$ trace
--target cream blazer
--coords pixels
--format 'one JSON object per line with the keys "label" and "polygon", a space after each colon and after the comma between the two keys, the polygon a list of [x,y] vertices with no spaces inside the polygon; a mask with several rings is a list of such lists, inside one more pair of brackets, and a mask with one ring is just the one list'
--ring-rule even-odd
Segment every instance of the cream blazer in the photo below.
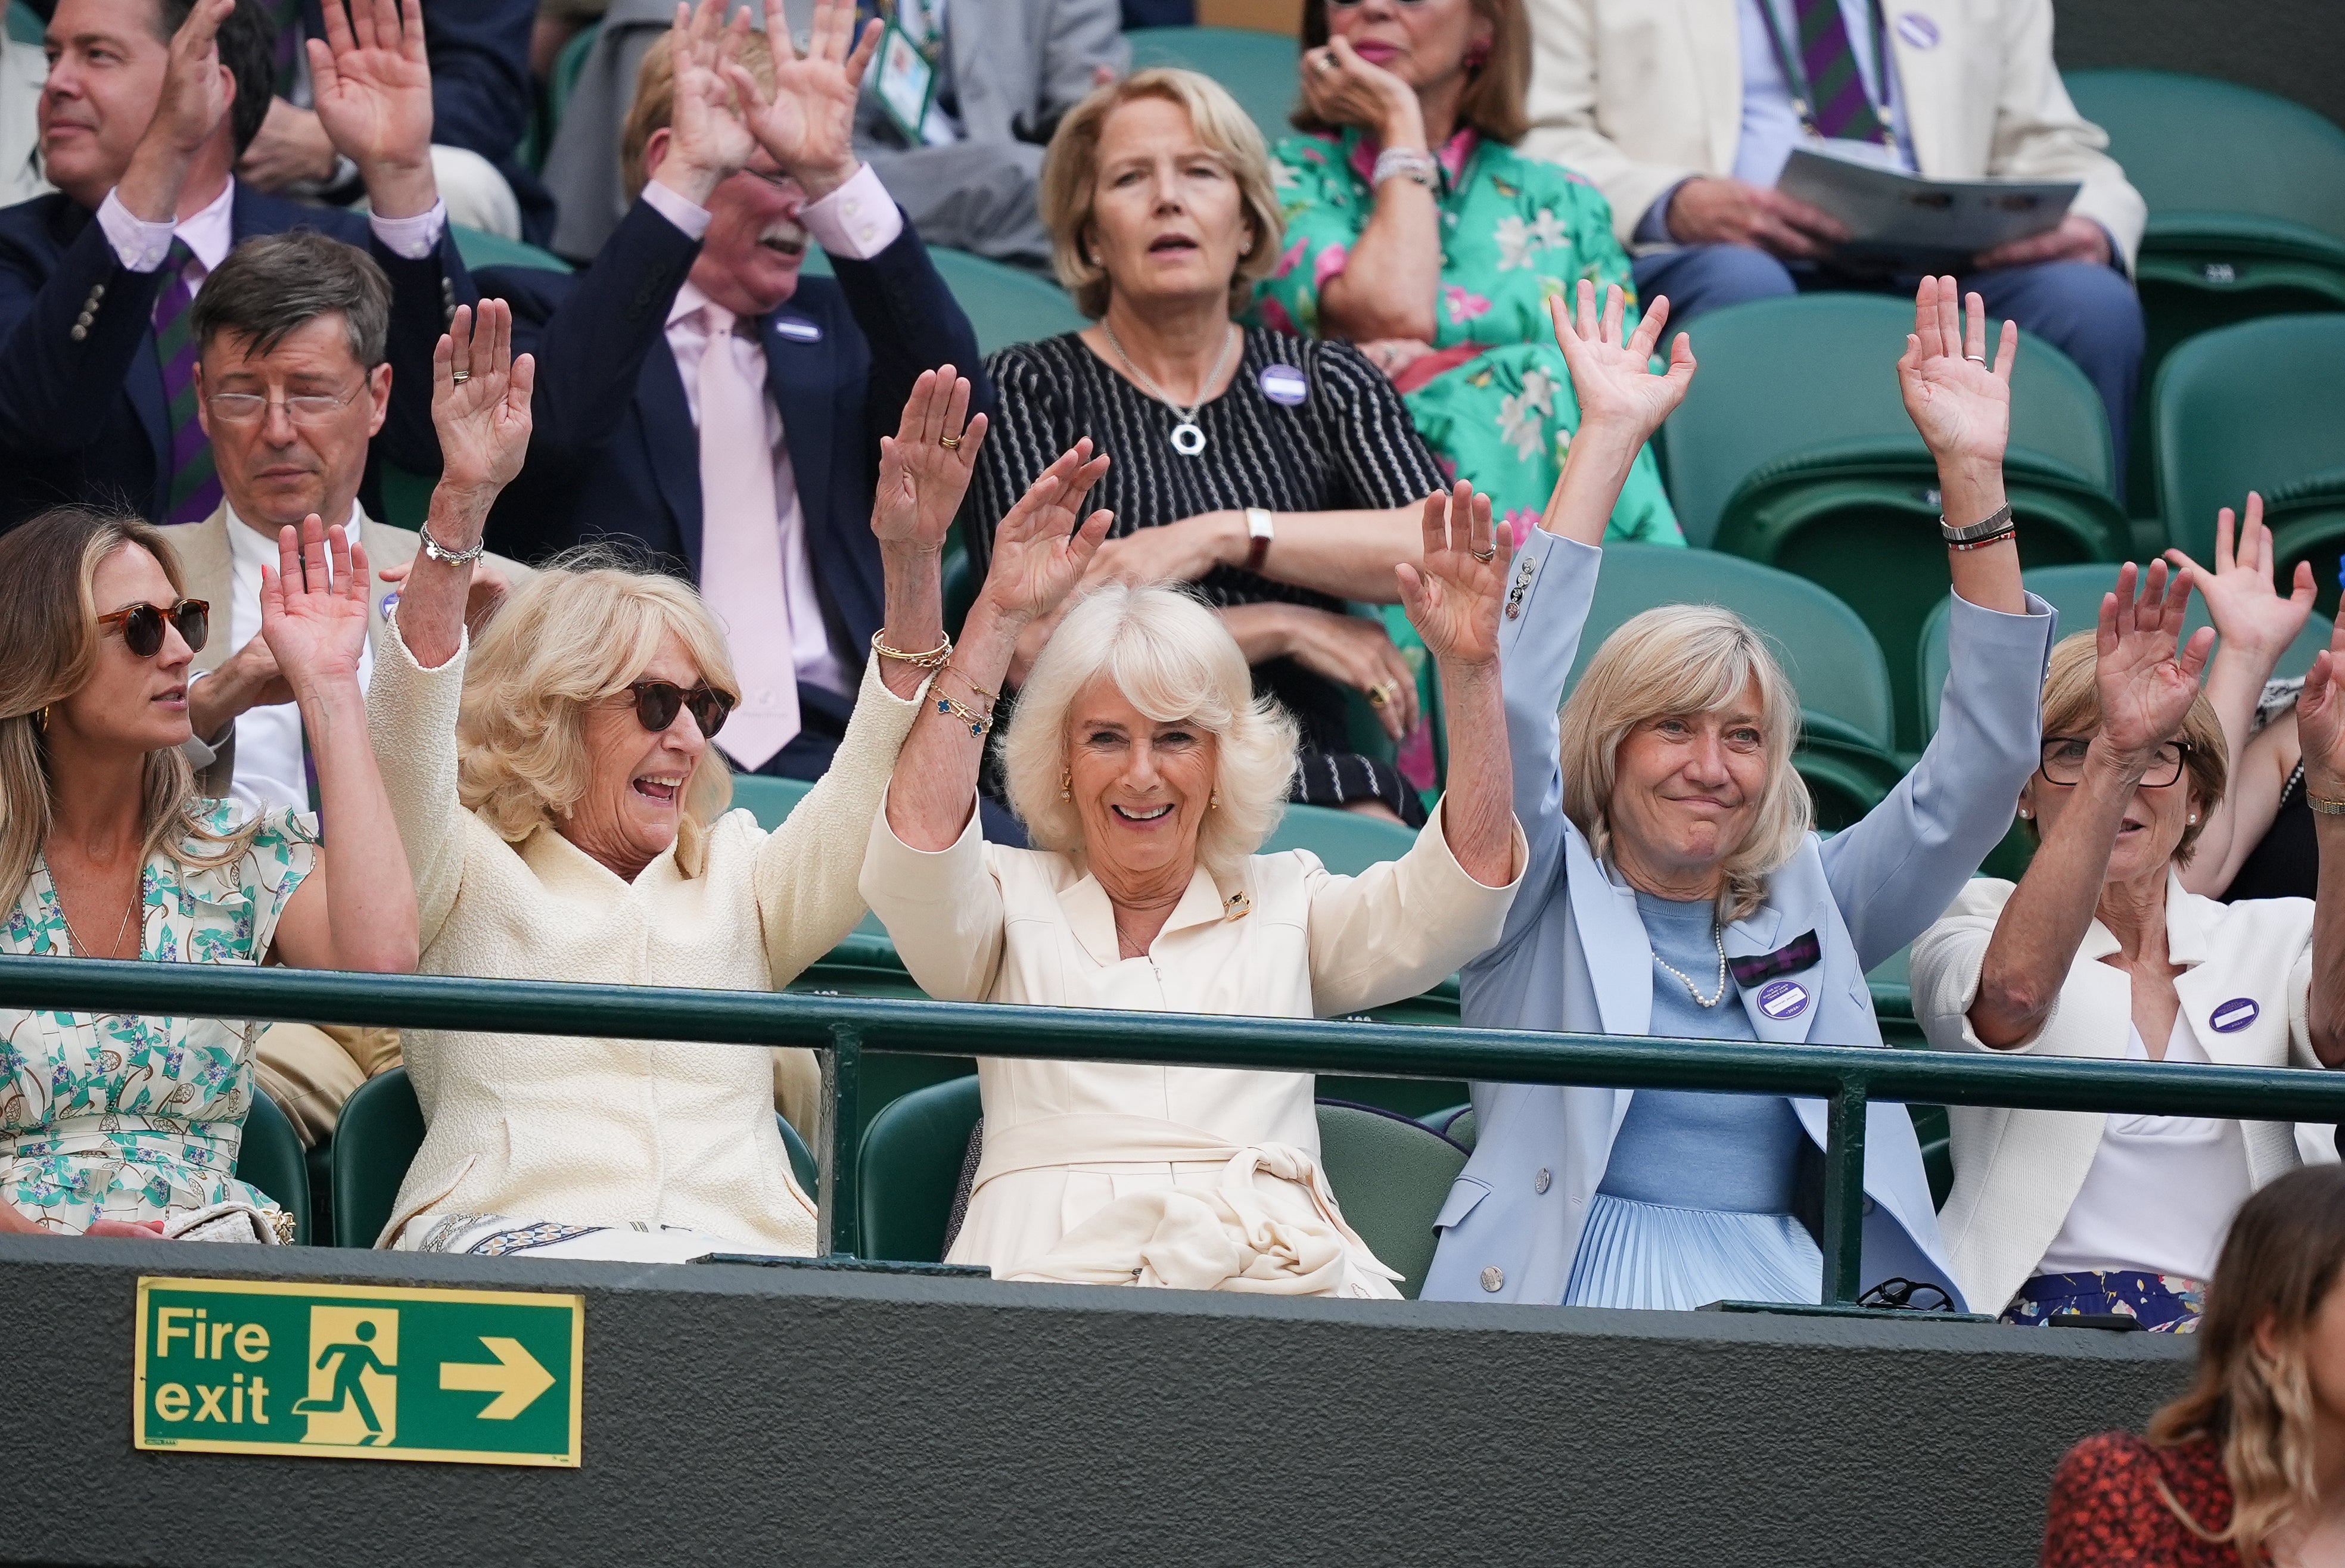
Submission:
{"label": "cream blazer", "polygon": [[[370,730],[417,888],[422,973],[734,989],[780,988],[846,936],[865,912],[855,886],[869,822],[919,705],[888,691],[872,663],[833,765],[775,834],[763,832],[746,810],[729,812],[706,831],[694,827],[628,884],[543,824],[514,844],[458,804],[455,729],[466,655],[427,672],[406,651],[393,619],[376,654],[369,697]],[[428,1128],[379,1246],[419,1215],[460,1211],[588,1225],[646,1224],[690,1229],[759,1249],[809,1255],[816,1245],[815,1206],[794,1180],[774,1114],[774,1053],[749,1047],[442,1030],[407,1030],[404,1052]]]}
{"label": "cream blazer", "polygon": [[[1353,877],[1333,875],[1307,851],[1254,855],[1234,876],[1219,881],[1201,865],[1145,957],[1122,958],[1111,901],[1098,881],[1064,854],[1010,849],[982,842],[974,820],[948,850],[928,854],[907,847],[878,812],[861,883],[914,979],[935,999],[1299,1018],[1344,1015],[1418,995],[1497,940],[1526,860],[1518,828],[1509,885],[1488,888],[1468,876],[1447,849],[1438,805],[1408,854]],[[986,1121],[981,1160],[952,1261],[983,1263],[1004,1274],[1043,1253],[1109,1203],[1156,1187],[1213,1184],[1240,1151],[1274,1147],[1301,1152],[1296,1180],[1261,1169],[1248,1182],[1281,1222],[1348,1231],[1313,1184],[1319,1148],[1311,1074],[1144,1065],[980,1058],[979,1073]]]}
{"label": "cream blazer", "polygon": [[[1652,202],[1688,177],[1731,175],[1742,124],[1739,0],[1528,0],[1535,59],[1528,106],[1532,126],[1521,150],[1584,174],[1610,203],[1616,236],[1627,247]],[[2146,204],[2106,151],[2106,137],[2075,110],[2054,62],[2052,0],[1889,0],[1891,42],[1915,162],[1924,176],[1951,178],[2008,177],[2082,181],[2072,211],[2100,223],[2112,237],[2130,274],[2146,220]],[[1937,40],[1919,48],[1894,21],[1911,15],[1928,25],[1912,30]]]}
{"label": "cream blazer", "polygon": [[[1956,1275],[1974,1311],[2000,1312],[2056,1239],[2098,1149],[2106,1114],[1953,1106],[1949,1108],[1955,1180],[1940,1219]],[[2168,956],[2186,971],[2175,978],[2183,1018],[2214,1065],[2320,1067],[2309,1047],[2307,1020],[2314,904],[2298,897],[2226,904],[2188,893],[2170,873],[2167,896]],[[1968,1021],[1987,945],[2014,883],[1981,877],[1971,882],[1944,916],[1912,945],[1910,974],[1915,1013],[1934,1047],[1986,1053]],[[2097,919],[2090,926],[2048,1017],[2035,1037],[1999,1054],[2125,1060],[2131,1025],[2129,977],[2100,959],[2119,950],[2117,940]],[[2338,1158],[2330,1124],[2242,1123],[2251,1183],[2258,1189],[2303,1163]],[[2254,1004],[2254,1017],[2242,1027],[2237,1021],[2241,999]],[[2218,1029],[2210,1020],[2219,1011],[2229,1029]]]}

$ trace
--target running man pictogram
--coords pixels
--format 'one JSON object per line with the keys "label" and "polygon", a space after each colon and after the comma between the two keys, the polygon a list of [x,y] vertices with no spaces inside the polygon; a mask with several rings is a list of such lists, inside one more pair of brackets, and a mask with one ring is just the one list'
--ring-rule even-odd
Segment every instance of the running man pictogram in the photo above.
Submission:
{"label": "running man pictogram", "polygon": [[291,1406],[295,1412],[308,1414],[337,1414],[351,1404],[365,1424],[369,1437],[381,1442],[384,1433],[361,1381],[362,1373],[371,1371],[389,1378],[396,1373],[380,1359],[371,1345],[377,1330],[372,1321],[360,1320],[355,1327],[356,1342],[329,1343],[318,1355],[313,1366],[323,1371],[330,1357],[341,1357],[333,1371],[330,1393],[325,1398],[303,1398]]}

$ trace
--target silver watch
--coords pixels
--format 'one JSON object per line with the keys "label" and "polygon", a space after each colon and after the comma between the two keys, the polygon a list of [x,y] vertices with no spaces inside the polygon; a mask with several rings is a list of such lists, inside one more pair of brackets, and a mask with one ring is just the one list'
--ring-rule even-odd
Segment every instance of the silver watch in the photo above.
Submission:
{"label": "silver watch", "polygon": [[1950,526],[1942,513],[1940,520],[1943,538],[1950,545],[1968,544],[1983,539],[1990,538],[2011,528],[2013,524],[2013,513],[2007,501],[1984,521],[1961,527]]}

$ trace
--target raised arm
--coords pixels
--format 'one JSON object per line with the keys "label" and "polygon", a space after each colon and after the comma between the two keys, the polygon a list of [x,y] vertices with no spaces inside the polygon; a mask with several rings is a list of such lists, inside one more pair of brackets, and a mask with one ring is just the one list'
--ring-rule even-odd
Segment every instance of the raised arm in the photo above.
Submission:
{"label": "raised arm", "polygon": [[2227,785],[2223,799],[2210,814],[2181,878],[2189,892],[2219,897],[2274,819],[2284,774],[2267,767],[2255,775],[2244,765],[2259,702],[2274,668],[2305,624],[2316,593],[2310,562],[2299,562],[2290,596],[2283,599],[2274,589],[2271,532],[2262,522],[2262,498],[2250,491],[2234,545],[2234,512],[2228,507],[2218,511],[2213,571],[2207,570],[2177,548],[2167,551],[2166,559],[2206,601],[2219,642],[2204,689],[2223,729],[2228,752]]}
{"label": "raised arm", "polygon": [[1498,669],[1498,626],[1513,551],[1511,531],[1502,537],[1493,526],[1489,499],[1461,479],[1449,495],[1429,497],[1422,508],[1422,566],[1402,563],[1396,568],[1398,590],[1411,622],[1435,659],[1447,724],[1451,766],[1441,820],[1447,844],[1462,870],[1486,886],[1506,886],[1517,875],[1504,705]]}
{"label": "raised arm", "polygon": [[2309,1040],[2315,1054],[2327,1067],[2345,1065],[2345,814],[2339,810],[2345,798],[2345,615],[2341,615],[2328,649],[2317,655],[2297,706],[2308,799],[2313,802],[2320,863],[2315,905],[2311,974],[2307,1009]]}
{"label": "raised arm", "polygon": [[1570,302],[1557,295],[1549,302],[1553,328],[1581,409],[1582,419],[1538,525],[1547,531],[1590,547],[1599,546],[1637,454],[1682,400],[1697,369],[1689,337],[1681,331],[1671,343],[1667,371],[1656,377],[1649,369],[1670,312],[1667,297],[1656,295],[1623,343],[1625,297],[1619,286],[1607,286],[1599,316],[1594,283],[1581,279]]}
{"label": "raised arm", "polygon": [[[2167,585],[2164,562],[2157,562],[2135,596],[2137,567],[2123,566],[2117,592],[2104,596],[2097,625],[2096,685],[2102,721],[2087,741],[2081,775],[2002,913],[1983,959],[1977,994],[1967,1014],[1978,1039],[1992,1049],[2006,1049],[2032,1039],[2048,1017],[2092,920],[2124,814],[2161,746],[2178,731],[2195,698],[2215,633],[2202,627],[2177,654],[2190,586],[2178,575]],[[2052,737],[2055,744],[2084,737]]]}

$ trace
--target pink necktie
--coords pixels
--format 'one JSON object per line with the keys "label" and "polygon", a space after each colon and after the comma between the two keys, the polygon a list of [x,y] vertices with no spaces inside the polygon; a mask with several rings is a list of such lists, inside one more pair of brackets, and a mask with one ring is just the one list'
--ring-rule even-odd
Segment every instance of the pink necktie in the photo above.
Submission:
{"label": "pink necktie", "polygon": [[799,733],[800,720],[776,493],[774,455],[768,439],[764,389],[744,373],[733,344],[734,313],[713,303],[703,308],[708,335],[699,373],[699,451],[703,501],[703,542],[700,578],[703,599],[726,630],[743,699],[725,726],[720,744],[740,768],[754,772]]}

